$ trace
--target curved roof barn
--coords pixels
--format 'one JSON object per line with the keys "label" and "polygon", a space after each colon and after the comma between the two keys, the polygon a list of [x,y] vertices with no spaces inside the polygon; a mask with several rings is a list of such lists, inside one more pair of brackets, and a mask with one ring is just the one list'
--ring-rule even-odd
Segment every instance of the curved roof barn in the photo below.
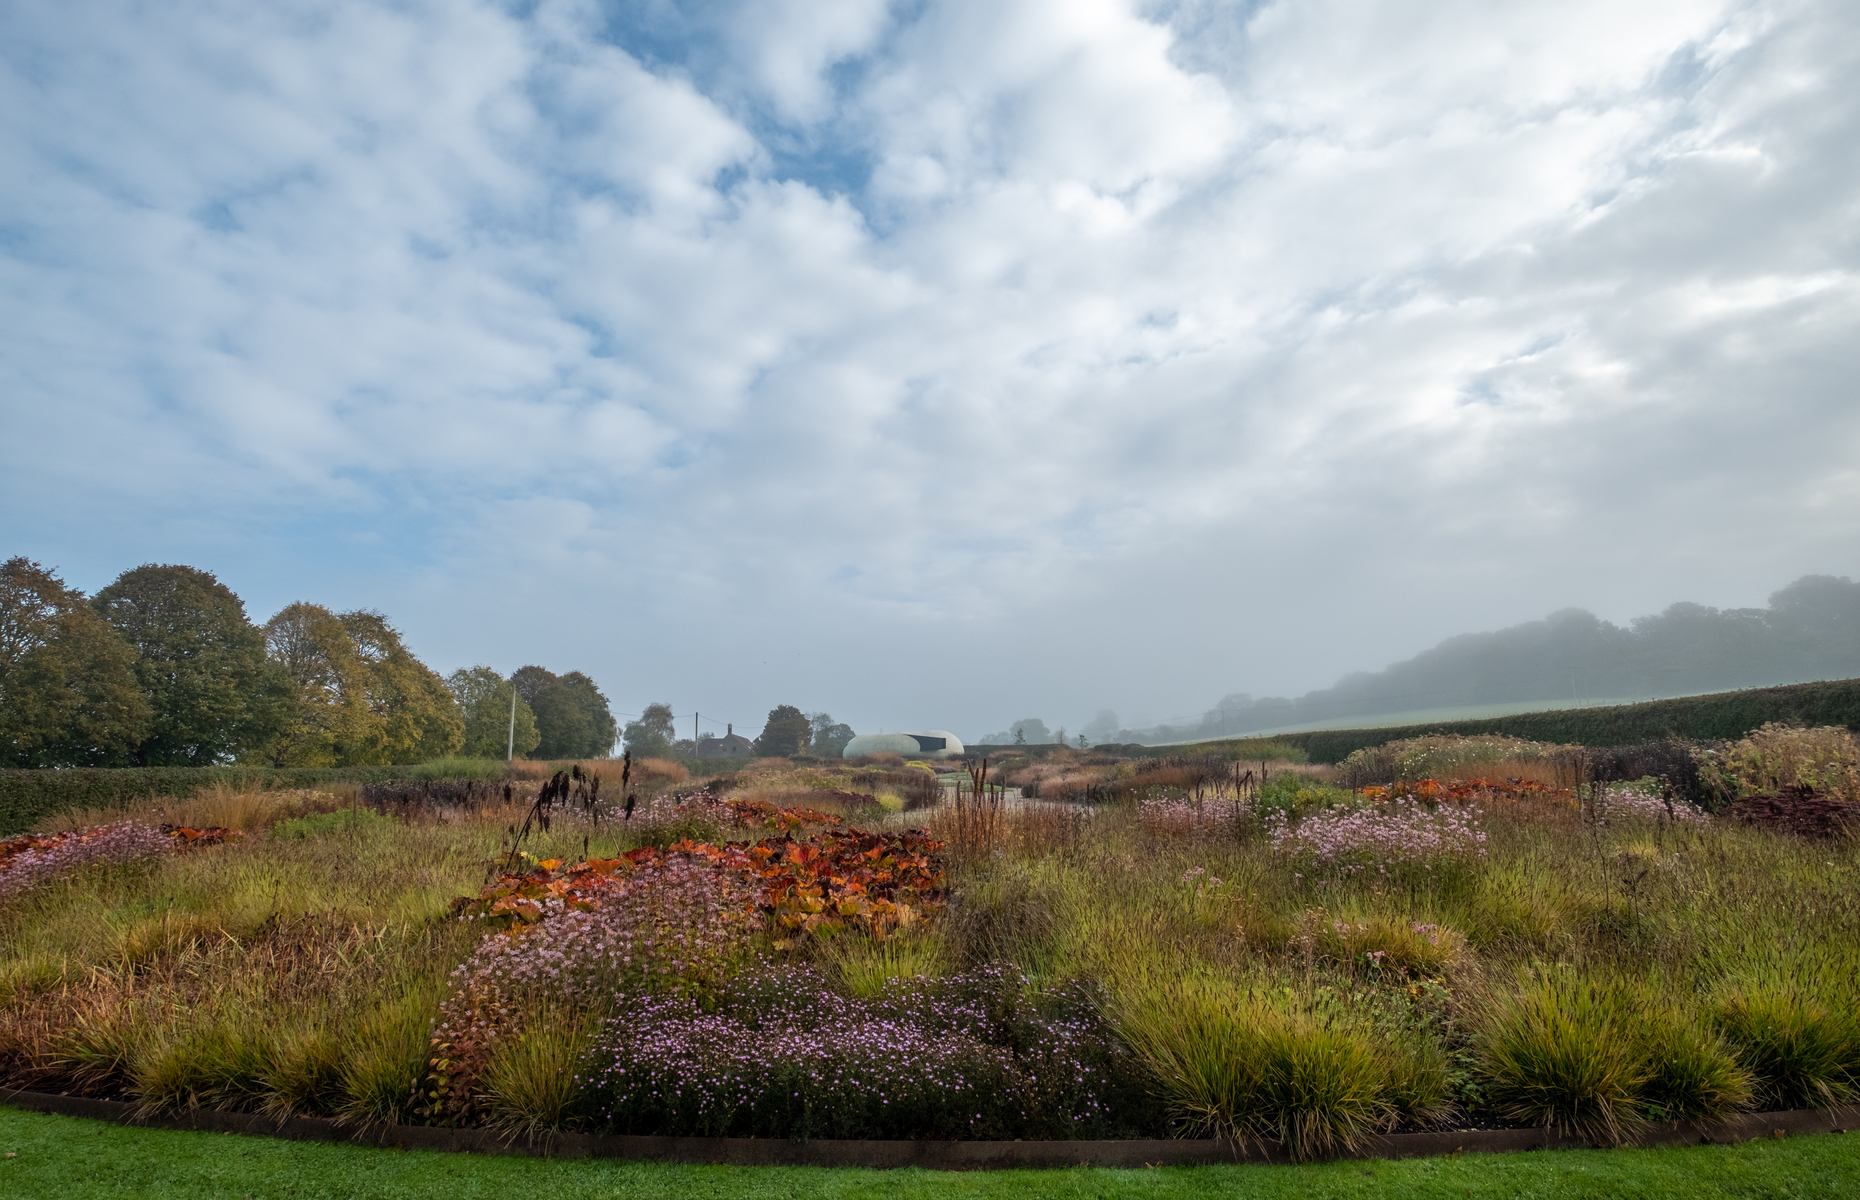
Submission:
{"label": "curved roof barn", "polygon": [[908,759],[945,759],[961,757],[964,752],[963,743],[946,730],[926,730],[902,733],[860,734],[847,743],[843,751],[843,758],[853,758],[883,753],[893,753]]}

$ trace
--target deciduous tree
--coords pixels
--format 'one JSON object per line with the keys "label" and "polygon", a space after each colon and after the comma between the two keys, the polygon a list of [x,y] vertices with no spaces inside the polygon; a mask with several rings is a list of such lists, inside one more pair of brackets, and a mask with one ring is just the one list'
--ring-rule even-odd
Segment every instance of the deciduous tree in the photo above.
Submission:
{"label": "deciduous tree", "polygon": [[[517,695],[512,684],[489,667],[479,666],[455,671],[446,681],[465,719],[464,742],[460,752],[469,758],[504,758],[508,750],[525,757],[540,744],[541,738],[533,711],[527,702]],[[512,703],[515,699],[514,737],[512,733]]]}
{"label": "deciduous tree", "polygon": [[211,574],[188,566],[148,564],[125,572],[93,598],[91,604],[138,653],[133,671],[152,712],[149,732],[133,753],[138,764],[149,766],[200,766],[225,761],[274,737],[290,713],[291,681],[282,667],[267,658],[264,634],[248,620],[241,600]]}
{"label": "deciduous tree", "polygon": [[659,702],[648,704],[638,719],[627,724],[622,734],[623,742],[636,758],[665,757],[674,753],[676,749],[674,715],[670,704]]}
{"label": "deciduous tree", "polygon": [[365,610],[337,615],[317,605],[298,602],[281,611],[265,626],[269,655],[291,676],[296,688],[294,711],[264,754],[277,765],[351,765],[419,762],[457,752],[464,739],[464,719],[443,680],[406,650],[397,633],[380,614]]}
{"label": "deciduous tree", "polygon": [[834,721],[830,714],[822,712],[807,715],[810,725],[810,741],[809,750],[815,757],[840,758],[846,744],[856,735],[853,729],[848,725]]}
{"label": "deciduous tree", "polygon": [[149,735],[150,709],[134,674],[135,651],[84,600],[83,596],[36,563],[17,556],[0,565],[0,760],[10,767],[114,766],[128,763],[135,748]]}
{"label": "deciduous tree", "polygon": [[607,701],[591,678],[577,670],[558,676],[544,668],[532,665],[521,668],[512,676],[513,685],[533,709],[541,737],[535,756],[546,759],[610,756],[619,731]]}
{"label": "deciduous tree", "polygon": [[754,743],[755,753],[762,756],[788,756],[803,753],[809,744],[812,728],[808,718],[794,705],[781,705],[770,711],[765,727]]}

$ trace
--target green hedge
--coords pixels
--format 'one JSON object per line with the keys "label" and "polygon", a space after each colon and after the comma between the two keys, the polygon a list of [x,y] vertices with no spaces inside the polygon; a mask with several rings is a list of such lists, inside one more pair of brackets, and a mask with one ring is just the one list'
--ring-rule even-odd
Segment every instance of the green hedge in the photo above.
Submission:
{"label": "green hedge", "polygon": [[[410,780],[462,774],[481,774],[476,764],[459,760],[440,764],[330,768],[273,768],[242,766],[94,769],[0,770],[0,836],[26,830],[46,815],[74,808],[116,808],[151,799],[185,796],[219,782],[234,788],[283,789]],[[502,762],[483,760],[491,778],[501,774]]]}
{"label": "green hedge", "polygon": [[1674,736],[1693,739],[1724,740],[1739,739],[1767,722],[1778,722],[1808,726],[1842,725],[1860,732],[1860,678],[1752,689],[1615,706],[1526,713],[1502,717],[1384,728],[1316,731],[1275,735],[1274,740],[1303,746],[1312,762],[1336,764],[1355,750],[1396,740],[1433,734],[1498,734],[1551,743],[1608,746],[1636,745]]}

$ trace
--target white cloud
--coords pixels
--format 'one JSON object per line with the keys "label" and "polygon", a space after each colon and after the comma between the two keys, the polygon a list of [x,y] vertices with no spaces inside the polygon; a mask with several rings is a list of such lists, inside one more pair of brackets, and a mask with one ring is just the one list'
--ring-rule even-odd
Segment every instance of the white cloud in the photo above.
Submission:
{"label": "white cloud", "polygon": [[[92,587],[143,557],[231,555],[260,581],[253,608],[327,591],[388,609],[438,661],[579,662],[605,680],[621,706],[663,695],[752,717],[780,700],[824,705],[858,723],[1001,723],[1035,710],[1075,725],[1100,705],[1189,712],[1225,691],[1314,687],[1455,633],[1582,602],[1625,617],[1681,597],[1745,604],[1805,570],[1852,572],[1855,332],[1853,18],[1838,4],[1563,5],[963,3],[895,10],[871,1],[627,10],[666,34],[648,46],[597,5],[552,0],[527,13],[469,0],[251,7],[189,2],[158,11],[97,0],[0,16],[0,373],[7,524]],[[932,646],[969,648],[1015,686],[978,688],[976,660]],[[896,653],[854,663],[831,649],[876,639]]]}

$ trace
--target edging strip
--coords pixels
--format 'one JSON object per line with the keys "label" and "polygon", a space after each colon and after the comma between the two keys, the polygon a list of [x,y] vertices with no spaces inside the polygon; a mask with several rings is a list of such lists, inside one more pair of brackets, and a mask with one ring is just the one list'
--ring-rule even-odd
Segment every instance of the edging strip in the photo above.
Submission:
{"label": "edging strip", "polygon": [[[1085,1141],[978,1141],[808,1140],[642,1136],[559,1133],[511,1141],[490,1130],[388,1125],[357,1129],[325,1118],[295,1117],[284,1119],[203,1109],[147,1117],[125,1102],[0,1088],[0,1104],[27,1110],[90,1118],[143,1127],[248,1134],[304,1141],[348,1142],[368,1146],[557,1158],[596,1158],[722,1165],[796,1165],[953,1170],[1090,1166],[1113,1167],[1291,1161],[1280,1143],[1250,1143],[1243,1149],[1228,1141],[1205,1139],[1141,1139]],[[1367,1140],[1360,1151],[1340,1157],[1393,1159],[1590,1146],[1588,1141],[1546,1129],[1456,1131],[1384,1135]],[[1713,1123],[1672,1122],[1651,1126],[1627,1144],[1638,1146],[1734,1142],[1804,1133],[1844,1132],[1841,1113],[1817,1109],[1745,1115]]]}

